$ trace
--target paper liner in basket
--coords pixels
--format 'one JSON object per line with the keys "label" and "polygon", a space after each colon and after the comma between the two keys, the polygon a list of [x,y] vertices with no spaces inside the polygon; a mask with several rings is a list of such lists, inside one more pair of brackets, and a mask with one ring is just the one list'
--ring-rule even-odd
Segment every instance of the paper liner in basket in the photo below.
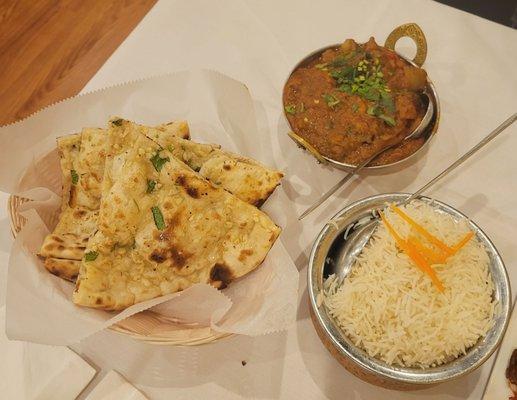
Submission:
{"label": "paper liner in basket", "polygon": [[[104,126],[110,115],[117,115],[150,125],[174,119],[185,119],[189,121],[193,140],[220,143],[226,148],[271,164],[267,143],[255,144],[270,137],[259,138],[251,96],[243,84],[212,71],[199,71],[181,73],[135,82],[72,98],[45,109],[27,119],[0,129],[0,139],[3,139],[5,156],[0,162],[3,172],[8,164],[10,174],[0,174],[0,189],[33,200],[22,205],[22,214],[28,221],[15,240],[9,260],[6,331],[10,338],[49,344],[71,344],[125,319],[133,325],[142,328],[150,335],[163,333],[158,321],[167,318],[188,326],[207,327],[217,332],[257,335],[285,329],[295,320],[298,282],[298,272],[280,241],[276,242],[263,264],[253,272],[234,282],[221,292],[208,285],[199,284],[181,292],[137,304],[119,313],[108,312],[76,306],[70,301],[74,285],[48,273],[36,255],[45,236],[57,221],[60,199],[60,174],[55,147],[55,137],[79,131],[82,127]],[[271,198],[267,209],[280,214],[282,207]],[[145,311],[145,317],[126,318],[152,307],[153,312]],[[18,140],[21,134],[25,140]]]}

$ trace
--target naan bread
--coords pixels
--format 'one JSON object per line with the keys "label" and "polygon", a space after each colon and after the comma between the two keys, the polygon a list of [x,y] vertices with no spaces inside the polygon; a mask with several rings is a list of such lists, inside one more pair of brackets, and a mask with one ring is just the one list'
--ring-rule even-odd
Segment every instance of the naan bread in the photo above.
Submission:
{"label": "naan bread", "polygon": [[[58,139],[58,143],[63,179],[63,197],[62,210],[59,222],[52,234],[47,236],[39,254],[46,259],[45,265],[50,272],[65,279],[74,280],[79,271],[79,264],[71,261],[81,261],[87,241],[97,229],[97,221],[104,176],[107,134],[105,130],[96,128],[85,128],[81,133]],[[114,146],[125,146],[128,139],[133,144],[137,137],[142,135],[147,137],[160,146],[169,149],[174,156],[183,161],[213,183],[231,192],[244,201],[257,206],[261,205],[279,184],[283,174],[266,167],[254,160],[221,150],[218,146],[191,142],[188,125],[185,121],[175,121],[152,128],[140,125],[115,117],[110,123],[111,129],[120,131],[118,135],[113,135],[114,140],[120,139],[120,143],[113,143]],[[67,263],[55,260],[69,260]]]}
{"label": "naan bread", "polygon": [[138,302],[185,289],[195,283],[210,283],[220,288],[255,269],[263,261],[281,231],[263,212],[226,191],[214,185],[173,156],[171,152],[140,134],[134,129],[115,124],[110,131],[110,152],[107,159],[98,227],[98,231],[89,241],[77,281],[73,299],[75,304],[111,310],[123,309]]}
{"label": "naan bread", "polygon": [[61,209],[63,210],[68,207],[70,200],[70,189],[72,184],[71,171],[75,169],[74,162],[78,157],[81,141],[81,133],[76,133],[68,136],[57,138],[57,144],[58,152],[60,159],[60,165],[62,173],[62,200]]}
{"label": "naan bread", "polygon": [[45,258],[44,264],[47,270],[55,275],[67,280],[75,282],[81,265],[81,261],[65,259],[51,258]]}
{"label": "naan bread", "polygon": [[181,120],[177,121],[173,121],[159,125],[154,128],[166,134],[173,134],[173,136],[186,140],[190,139],[190,132],[189,127],[186,121]]}
{"label": "naan bread", "polygon": [[245,202],[260,207],[273,192],[280,183],[283,176],[281,172],[271,169],[252,159],[222,150],[217,145],[203,144],[198,143],[173,136],[160,134],[158,129],[142,126],[126,120],[119,119],[119,129],[132,130],[137,131],[147,136],[162,147],[167,149],[177,158],[199,173],[214,184],[227,190]]}
{"label": "naan bread", "polygon": [[273,192],[280,183],[283,174],[277,171],[271,170],[254,160],[231,153],[220,150],[214,150],[211,155],[202,165],[199,171],[200,174],[212,182],[234,194],[242,200],[250,204],[260,207]]}
{"label": "naan bread", "polygon": [[[58,138],[58,149],[62,174],[62,206],[59,221],[53,232],[46,237],[40,251],[40,256],[45,257],[45,266],[52,273],[65,279],[74,281],[79,271],[80,261],[83,257],[88,240],[97,229],[97,221],[100,204],[102,184],[105,163],[107,136],[107,130],[96,128],[84,128],[81,133]],[[176,135],[181,138],[189,138],[188,124],[184,121],[176,121],[157,126],[156,129],[163,135]]]}
{"label": "naan bread", "polygon": [[80,150],[74,160],[74,165],[77,176],[77,183],[71,187],[72,208],[77,205],[92,210],[98,210],[100,205],[101,187],[104,172],[105,154],[105,146],[106,134],[105,130],[97,128],[84,128],[81,133],[81,143]]}
{"label": "naan bread", "polygon": [[[59,221],[52,234],[46,236],[39,255],[45,258],[45,265],[48,270],[56,275],[69,280],[74,280],[78,273],[77,264],[72,260],[81,261],[88,239],[95,232],[101,193],[97,197],[96,210],[89,207],[95,207],[95,194],[90,195],[88,189],[84,189],[80,174],[83,168],[81,160],[82,144],[82,136],[85,130],[88,136],[101,134],[100,130],[93,130],[85,129],[82,133],[58,138],[58,149],[62,174],[62,203]],[[67,262],[59,261],[64,258]],[[88,144],[87,148],[92,147]]]}

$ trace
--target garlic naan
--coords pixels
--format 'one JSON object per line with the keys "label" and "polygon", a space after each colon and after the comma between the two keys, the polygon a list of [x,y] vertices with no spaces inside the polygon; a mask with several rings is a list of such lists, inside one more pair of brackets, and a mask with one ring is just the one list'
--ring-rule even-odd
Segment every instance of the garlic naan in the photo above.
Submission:
{"label": "garlic naan", "polygon": [[[45,265],[50,272],[68,280],[75,280],[88,240],[97,229],[98,212],[101,198],[101,190],[104,180],[107,134],[106,130],[95,128],[85,128],[81,133],[58,139],[58,143],[63,179],[63,200],[60,220],[53,232],[47,236],[41,248],[40,255],[45,258]],[[140,135],[150,139],[149,144],[168,149],[174,157],[184,162],[215,185],[225,189],[249,204],[260,206],[280,183],[283,173],[266,167],[254,160],[221,150],[219,146],[196,143],[189,140],[189,127],[185,121],[176,121],[160,125],[154,128],[144,126],[119,118],[114,118],[110,123],[110,129],[117,132],[111,136],[112,146],[116,146],[131,148]]]}
{"label": "garlic naan", "polygon": [[111,310],[119,310],[148,299],[182,290],[196,283],[210,283],[219,288],[248,273],[261,264],[281,231],[266,214],[223,189],[214,185],[180,161],[170,151],[141,134],[133,125],[114,120],[109,135],[110,148],[107,159],[97,233],[89,240],[77,281],[73,299],[75,304]]}

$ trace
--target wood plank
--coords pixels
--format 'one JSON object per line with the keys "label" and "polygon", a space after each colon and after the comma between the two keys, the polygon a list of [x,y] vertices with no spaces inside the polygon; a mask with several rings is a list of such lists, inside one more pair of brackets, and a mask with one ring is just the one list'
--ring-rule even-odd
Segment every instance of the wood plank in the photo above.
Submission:
{"label": "wood plank", "polygon": [[0,125],[6,124],[27,116],[45,106],[78,93],[158,0],[1,0],[0,8]]}

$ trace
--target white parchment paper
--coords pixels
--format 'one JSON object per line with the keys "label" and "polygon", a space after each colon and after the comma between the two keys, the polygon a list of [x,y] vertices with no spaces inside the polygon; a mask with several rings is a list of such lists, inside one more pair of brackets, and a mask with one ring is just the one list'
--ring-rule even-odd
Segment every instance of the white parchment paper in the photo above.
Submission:
{"label": "white parchment paper", "polygon": [[[9,338],[49,344],[71,344],[137,313],[152,307],[155,312],[177,321],[211,327],[216,331],[249,335],[258,335],[286,329],[295,319],[298,282],[298,272],[279,239],[263,263],[257,270],[234,282],[223,291],[218,291],[208,285],[198,284],[184,291],[137,304],[119,313],[108,312],[76,306],[70,301],[74,285],[48,273],[36,255],[45,236],[56,224],[60,201],[60,174],[55,144],[56,137],[80,131],[82,127],[93,126],[103,127],[110,116],[116,115],[150,125],[177,119],[188,119],[193,140],[221,144],[223,148],[253,157],[272,166],[268,152],[271,147],[267,138],[259,137],[252,98],[246,87],[239,82],[212,71],[195,71],[180,73],[134,82],[66,100],[50,107],[21,122],[0,129],[0,139],[4,144],[4,156],[0,161],[0,189],[30,199],[21,209],[27,223],[16,239],[10,255],[8,276],[6,332]],[[272,217],[283,214],[279,198],[273,194],[265,207]]]}

